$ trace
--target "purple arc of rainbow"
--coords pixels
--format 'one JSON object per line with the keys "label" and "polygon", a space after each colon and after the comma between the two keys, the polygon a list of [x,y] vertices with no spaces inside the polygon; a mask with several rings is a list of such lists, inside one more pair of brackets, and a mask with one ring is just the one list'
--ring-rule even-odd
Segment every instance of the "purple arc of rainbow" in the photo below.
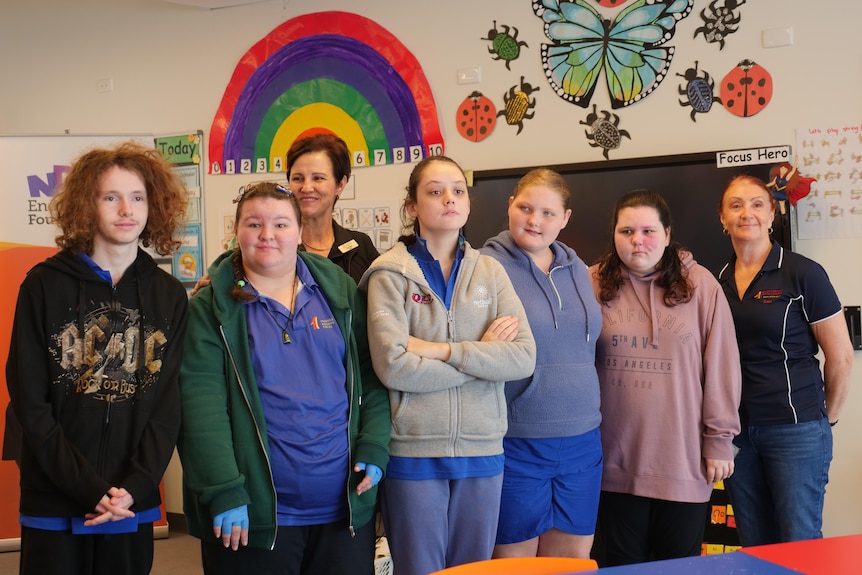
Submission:
{"label": "purple arc of rainbow", "polygon": [[[342,12],[320,12],[294,18],[279,26],[258,42],[243,56],[235,69],[212,124],[209,145],[210,173],[222,169],[225,160],[257,159],[262,153],[262,138],[272,135],[278,126],[264,124],[286,120],[288,113],[316,103],[321,91],[307,88],[318,83],[330,87],[327,104],[337,106],[343,104],[342,111],[360,126],[378,125],[377,130],[365,135],[376,146],[383,140],[390,154],[393,148],[421,145],[427,155],[430,145],[438,145],[441,154],[443,146],[436,105],[430,88],[415,57],[389,32],[374,22],[358,15]],[[337,127],[308,125],[305,131],[328,130],[338,133]],[[346,93],[353,96],[353,102],[339,101]]]}

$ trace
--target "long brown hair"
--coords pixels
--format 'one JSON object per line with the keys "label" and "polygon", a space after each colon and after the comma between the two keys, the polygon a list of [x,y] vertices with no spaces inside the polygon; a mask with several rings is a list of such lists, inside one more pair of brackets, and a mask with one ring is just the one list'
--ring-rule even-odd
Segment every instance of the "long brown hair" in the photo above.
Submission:
{"label": "long brown hair", "polygon": [[[799,181],[799,174],[798,170],[795,170],[793,165],[787,162],[782,163],[774,166],[770,169],[770,180],[780,177],[780,171],[782,167],[785,168],[786,172],[785,176],[787,181],[786,188],[786,192],[794,191],[798,187]],[[792,171],[792,176],[787,177],[787,174],[791,174]]]}
{"label": "long brown hair", "polygon": [[[599,261],[597,271],[599,282],[599,301],[606,305],[616,297],[623,284],[623,264],[616,250],[614,236],[620,213],[623,209],[633,207],[649,207],[655,209],[664,228],[671,229],[671,215],[668,205],[662,196],[650,190],[635,190],[623,196],[616,202],[612,219],[610,248]],[[682,264],[680,253],[682,249],[678,243],[672,240],[666,248],[656,268],[658,275],[655,284],[664,289],[664,303],[670,307],[690,301],[693,295],[694,287],[690,282]]]}

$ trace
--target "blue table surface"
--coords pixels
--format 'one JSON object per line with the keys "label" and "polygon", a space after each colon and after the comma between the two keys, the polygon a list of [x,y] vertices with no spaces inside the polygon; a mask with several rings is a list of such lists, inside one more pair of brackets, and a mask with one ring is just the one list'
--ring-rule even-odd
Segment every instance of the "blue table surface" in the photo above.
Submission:
{"label": "blue table surface", "polygon": [[724,574],[733,575],[799,575],[799,572],[744,553],[735,552],[728,553],[650,562],[616,567],[608,567],[589,572],[598,575],[720,575]]}

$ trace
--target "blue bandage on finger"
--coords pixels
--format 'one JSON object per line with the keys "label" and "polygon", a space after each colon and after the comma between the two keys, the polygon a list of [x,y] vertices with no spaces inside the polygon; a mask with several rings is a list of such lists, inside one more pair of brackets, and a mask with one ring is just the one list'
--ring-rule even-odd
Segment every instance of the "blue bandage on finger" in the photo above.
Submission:
{"label": "blue bandage on finger", "polygon": [[357,467],[361,470],[365,470],[366,476],[372,478],[372,486],[377,484],[379,482],[383,475],[382,469],[374,464],[362,462],[358,462]]}
{"label": "blue bandage on finger", "polygon": [[238,526],[242,529],[248,529],[249,521],[247,509],[247,505],[243,505],[223,512],[215,516],[213,520],[213,528],[221,527],[222,534],[231,533],[233,526]]}

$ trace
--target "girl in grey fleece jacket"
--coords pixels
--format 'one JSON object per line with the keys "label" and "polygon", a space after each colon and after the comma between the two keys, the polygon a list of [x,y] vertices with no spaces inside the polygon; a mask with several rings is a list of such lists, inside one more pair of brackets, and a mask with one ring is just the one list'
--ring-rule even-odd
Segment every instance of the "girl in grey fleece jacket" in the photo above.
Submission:
{"label": "girl in grey fleece jacket", "polygon": [[507,428],[504,381],[527,377],[535,367],[535,346],[523,307],[500,263],[473,250],[459,235],[470,211],[465,176],[456,162],[438,155],[419,162],[412,172],[403,211],[414,220],[414,234],[400,238],[398,244],[375,261],[360,281],[360,289],[367,293],[369,344],[375,372],[389,390],[392,413],[391,459],[382,493],[383,514],[395,569],[402,575],[422,575],[454,565],[490,558],[495,539],[503,467],[502,440]]}

